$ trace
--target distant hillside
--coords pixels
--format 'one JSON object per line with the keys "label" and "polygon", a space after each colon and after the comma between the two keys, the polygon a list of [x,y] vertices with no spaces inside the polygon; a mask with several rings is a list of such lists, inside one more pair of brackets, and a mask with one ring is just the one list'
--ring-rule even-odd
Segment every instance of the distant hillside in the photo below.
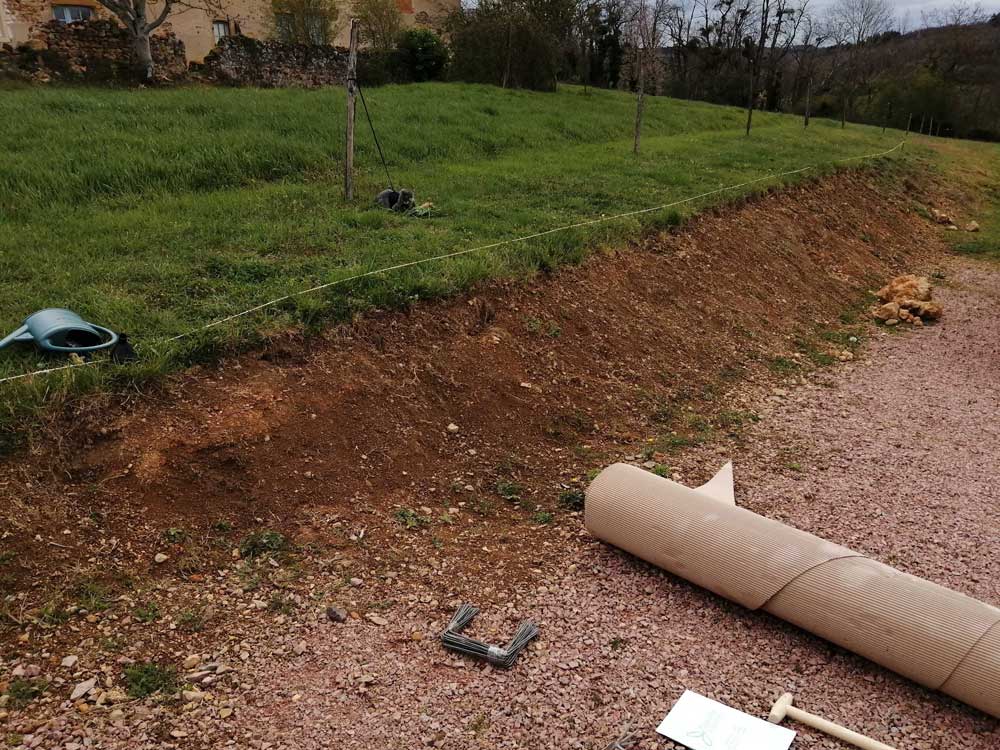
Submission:
{"label": "distant hillside", "polygon": [[[884,118],[893,126],[904,128],[910,113],[914,116],[913,128],[918,127],[921,116],[942,124],[942,134],[1000,141],[1000,17],[995,17],[990,23],[925,29],[902,35],[890,32],[866,44],[860,55],[862,86],[849,115],[854,119],[881,125]],[[817,64],[821,79],[827,79],[830,83],[820,91],[814,110],[819,115],[840,114],[834,89],[835,68],[840,59],[836,48],[819,49]],[[803,102],[796,100],[796,108],[800,108]]]}

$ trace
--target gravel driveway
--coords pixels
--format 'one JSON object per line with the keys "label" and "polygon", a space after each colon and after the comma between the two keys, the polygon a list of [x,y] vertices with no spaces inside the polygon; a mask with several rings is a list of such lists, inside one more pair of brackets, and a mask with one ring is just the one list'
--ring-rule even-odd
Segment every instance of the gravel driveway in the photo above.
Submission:
{"label": "gravel driveway", "polygon": [[[259,747],[603,748],[628,723],[641,732],[638,748],[670,747],[651,731],[686,687],[761,716],[780,692],[791,691],[802,706],[901,748],[996,748],[1000,742],[997,722],[767,616],[746,611],[592,540],[582,531],[567,541],[566,563],[505,610],[483,613],[472,630],[486,640],[505,641],[521,616],[535,619],[544,634],[513,670],[504,673],[447,656],[433,640],[451,603],[413,601],[386,613],[387,626],[364,621],[306,626],[303,654],[288,664],[252,663],[244,700],[226,727],[212,721],[204,728]],[[864,552],[883,561],[994,604],[1000,603],[1000,512],[996,495],[1000,473],[1000,318],[993,313],[1000,298],[1000,273],[993,267],[955,259],[938,294],[947,311],[943,323],[926,329],[878,334],[862,360],[825,373],[827,380],[762,395],[761,418],[735,455],[739,504]],[[819,735],[802,732],[795,747],[840,747]],[[717,445],[687,458],[691,466],[719,463]]]}
{"label": "gravel driveway", "polygon": [[[214,657],[239,665],[234,686],[213,697],[196,697],[178,714],[156,713],[109,724],[85,742],[104,747],[399,748],[605,748],[628,724],[638,732],[638,748],[673,747],[652,731],[686,687],[762,717],[780,692],[793,692],[799,705],[901,749],[962,748],[984,750],[1000,746],[998,721],[916,685],[764,614],[751,613],[591,539],[581,527],[566,526],[563,562],[540,574],[541,584],[480,615],[468,632],[490,642],[506,642],[521,618],[532,618],[543,631],[515,668],[505,673],[446,654],[435,640],[457,602],[438,601],[400,576],[393,604],[373,616],[334,624],[312,606],[269,624]],[[691,484],[710,475],[727,456],[735,459],[738,503],[985,601],[1000,605],[1000,508],[996,499],[1000,476],[1000,315],[1000,268],[952,258],[936,294],[947,310],[942,323],[919,330],[879,331],[858,361],[833,366],[794,386],[741,394],[762,418],[737,440],[707,444],[686,453],[676,467]],[[841,744],[803,730],[793,748],[836,748]]]}

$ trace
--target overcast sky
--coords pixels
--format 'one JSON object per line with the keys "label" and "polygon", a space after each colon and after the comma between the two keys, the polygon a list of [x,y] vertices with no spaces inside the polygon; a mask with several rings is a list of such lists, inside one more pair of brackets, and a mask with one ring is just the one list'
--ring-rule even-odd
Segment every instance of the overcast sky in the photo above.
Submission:
{"label": "overcast sky", "polygon": [[[896,9],[896,17],[900,20],[908,19],[908,23],[904,25],[904,30],[911,29],[920,25],[921,13],[936,9],[944,9],[956,4],[956,0],[889,0],[891,5]],[[980,4],[989,15],[1000,12],[1000,0],[984,0]],[[815,11],[821,9],[835,1],[836,0],[809,0],[809,7]],[[963,4],[975,4],[974,1],[970,3],[965,0],[958,0]]]}

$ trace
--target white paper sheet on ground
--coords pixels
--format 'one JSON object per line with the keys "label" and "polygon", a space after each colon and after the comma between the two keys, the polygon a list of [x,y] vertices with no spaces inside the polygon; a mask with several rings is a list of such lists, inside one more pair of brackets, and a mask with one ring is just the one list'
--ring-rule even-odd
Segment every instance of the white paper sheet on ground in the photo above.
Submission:
{"label": "white paper sheet on ground", "polygon": [[749,715],[691,691],[687,689],[655,731],[694,750],[788,750],[795,736],[794,731]]}

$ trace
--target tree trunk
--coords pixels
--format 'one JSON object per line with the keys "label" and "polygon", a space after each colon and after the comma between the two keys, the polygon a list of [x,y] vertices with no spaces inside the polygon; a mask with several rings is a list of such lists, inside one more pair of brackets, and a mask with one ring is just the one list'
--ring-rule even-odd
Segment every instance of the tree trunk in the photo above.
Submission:
{"label": "tree trunk", "polygon": [[847,97],[845,96],[842,101],[842,106],[841,127],[842,129],[846,128],[846,119],[848,103],[847,102]]}
{"label": "tree trunk", "polygon": [[807,81],[804,116],[804,128],[808,128],[810,117],[810,108],[811,86],[811,76]]}
{"label": "tree trunk", "polygon": [[133,43],[133,50],[135,58],[135,66],[136,74],[139,80],[144,83],[152,82],[154,75],[154,64],[151,51],[150,36],[148,31],[137,30],[134,34]]}
{"label": "tree trunk", "polygon": [[751,130],[755,88],[756,88],[756,71],[753,66],[751,68],[747,109],[746,136],[750,135]]}
{"label": "tree trunk", "polygon": [[506,55],[505,66],[501,88],[507,89],[510,82],[510,78],[512,58],[512,32],[510,19],[508,21],[507,26],[506,49]]}
{"label": "tree trunk", "polygon": [[641,131],[644,103],[644,50],[637,49],[638,70],[637,93],[637,103],[635,121],[634,144],[633,152],[635,156],[639,155],[640,149]]}

